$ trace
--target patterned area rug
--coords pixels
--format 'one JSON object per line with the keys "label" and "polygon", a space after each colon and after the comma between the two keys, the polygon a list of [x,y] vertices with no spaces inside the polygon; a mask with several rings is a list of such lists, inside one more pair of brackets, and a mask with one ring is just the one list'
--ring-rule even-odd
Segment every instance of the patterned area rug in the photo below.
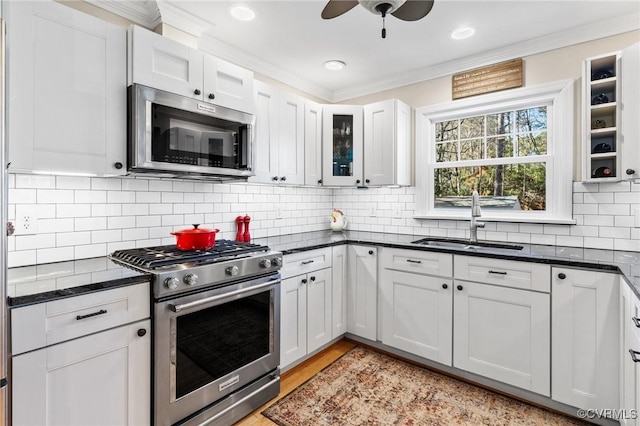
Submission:
{"label": "patterned area rug", "polygon": [[586,423],[541,409],[466,383],[360,347],[356,347],[286,396],[264,410],[262,414],[280,426],[364,425],[582,425]]}

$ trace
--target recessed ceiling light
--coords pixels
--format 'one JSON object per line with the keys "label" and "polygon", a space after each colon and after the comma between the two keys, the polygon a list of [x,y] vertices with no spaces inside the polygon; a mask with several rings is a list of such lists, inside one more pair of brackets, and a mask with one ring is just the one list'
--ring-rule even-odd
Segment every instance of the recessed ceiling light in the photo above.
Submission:
{"label": "recessed ceiling light", "polygon": [[325,62],[324,63],[325,68],[329,70],[336,71],[344,69],[346,66],[345,62],[338,60],[329,60]]}
{"label": "recessed ceiling light", "polygon": [[455,29],[450,33],[450,37],[455,40],[460,40],[468,38],[474,35],[475,31],[475,29],[471,27],[460,27]]}
{"label": "recessed ceiling light", "polygon": [[232,16],[236,19],[242,21],[249,21],[254,20],[256,16],[256,12],[250,7],[244,4],[235,4],[230,7],[229,11]]}

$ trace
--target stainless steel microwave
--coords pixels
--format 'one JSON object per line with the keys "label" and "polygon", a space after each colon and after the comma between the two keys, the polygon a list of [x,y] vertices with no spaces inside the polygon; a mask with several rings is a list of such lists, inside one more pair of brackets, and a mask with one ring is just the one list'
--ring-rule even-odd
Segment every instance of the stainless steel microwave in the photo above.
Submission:
{"label": "stainless steel microwave", "polygon": [[142,173],[165,176],[216,178],[240,178],[252,176],[253,131],[254,119],[253,115],[200,101],[145,86],[135,84],[128,87],[128,170],[132,173]]}

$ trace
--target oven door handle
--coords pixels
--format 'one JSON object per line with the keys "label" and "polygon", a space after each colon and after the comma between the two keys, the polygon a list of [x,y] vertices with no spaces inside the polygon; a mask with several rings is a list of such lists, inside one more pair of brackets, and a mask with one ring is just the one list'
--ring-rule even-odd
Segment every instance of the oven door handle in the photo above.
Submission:
{"label": "oven door handle", "polygon": [[266,282],[262,284],[241,289],[218,295],[203,299],[202,299],[187,303],[174,305],[175,304],[169,304],[168,307],[170,310],[177,313],[186,310],[190,309],[213,302],[224,299],[234,296],[239,295],[257,290],[271,286],[275,284],[280,283],[281,279]]}

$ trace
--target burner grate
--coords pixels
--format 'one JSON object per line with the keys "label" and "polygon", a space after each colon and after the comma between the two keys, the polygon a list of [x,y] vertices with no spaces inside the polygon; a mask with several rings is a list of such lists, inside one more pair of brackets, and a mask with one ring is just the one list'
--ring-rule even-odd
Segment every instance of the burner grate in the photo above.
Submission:
{"label": "burner grate", "polygon": [[245,254],[270,251],[269,247],[267,246],[229,240],[217,240],[214,246],[210,249],[206,250],[184,251],[178,250],[175,245],[140,248],[135,249],[117,250],[111,254],[111,258],[115,259],[132,266],[150,269],[156,269],[164,267],[187,263],[192,264],[201,264],[212,263],[226,260],[230,258]]}

